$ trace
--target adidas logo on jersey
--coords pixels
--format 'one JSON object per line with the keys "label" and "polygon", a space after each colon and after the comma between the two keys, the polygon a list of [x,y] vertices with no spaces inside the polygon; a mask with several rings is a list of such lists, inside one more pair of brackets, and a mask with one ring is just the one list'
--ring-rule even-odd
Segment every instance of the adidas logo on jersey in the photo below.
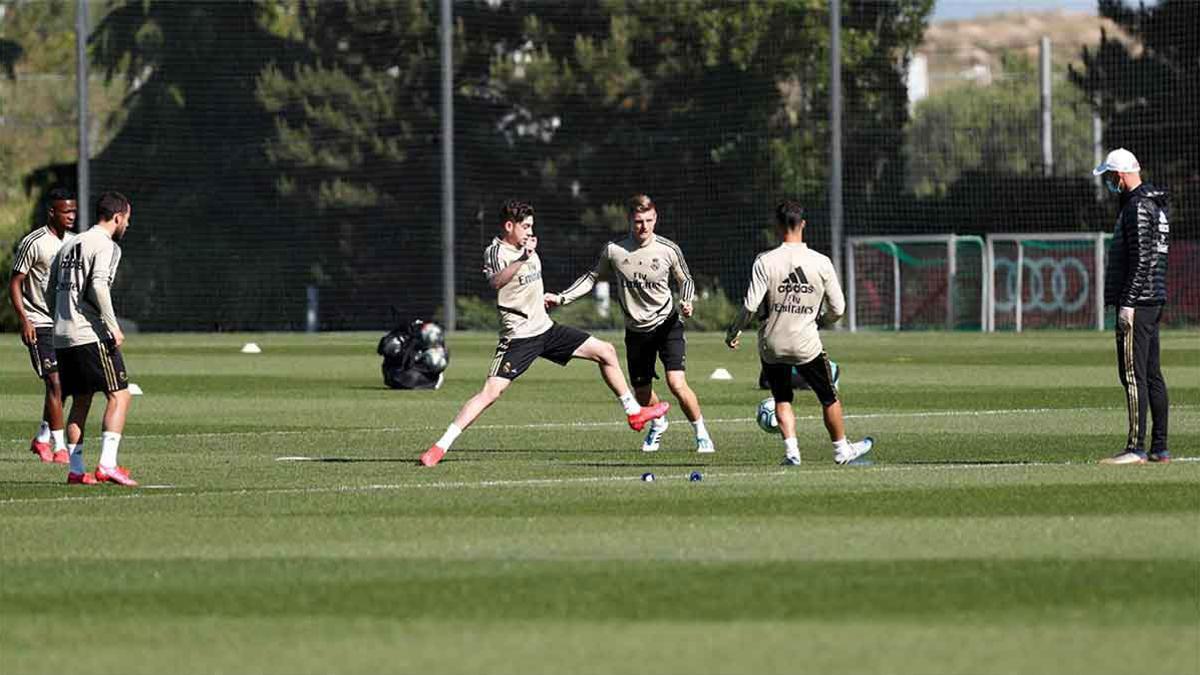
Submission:
{"label": "adidas logo on jersey", "polygon": [[797,267],[778,288],[777,291],[782,294],[793,293],[814,293],[815,289],[808,281],[801,267]]}

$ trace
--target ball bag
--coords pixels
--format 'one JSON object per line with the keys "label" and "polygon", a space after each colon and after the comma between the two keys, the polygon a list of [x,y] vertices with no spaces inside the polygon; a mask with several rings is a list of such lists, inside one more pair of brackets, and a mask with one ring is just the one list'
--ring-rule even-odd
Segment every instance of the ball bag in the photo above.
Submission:
{"label": "ball bag", "polygon": [[444,380],[444,372],[449,364],[449,353],[445,345],[443,329],[434,322],[418,319],[393,329],[382,337],[377,346],[377,353],[383,357],[382,372],[385,385],[390,388],[407,390],[438,389]]}

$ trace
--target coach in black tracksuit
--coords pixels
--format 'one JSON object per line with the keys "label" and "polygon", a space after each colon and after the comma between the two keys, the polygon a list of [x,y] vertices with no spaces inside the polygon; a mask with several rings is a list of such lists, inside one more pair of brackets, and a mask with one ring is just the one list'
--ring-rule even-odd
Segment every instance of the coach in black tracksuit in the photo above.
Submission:
{"label": "coach in black tracksuit", "polygon": [[[1166,299],[1166,278],[1169,238],[1169,202],[1168,193],[1140,180],[1140,164],[1132,153],[1123,148],[1111,152],[1093,174],[1103,175],[1106,188],[1120,196],[1121,208],[1111,245],[1105,275],[1105,304],[1117,308],[1116,341],[1119,378],[1126,392],[1129,429],[1124,451],[1101,461],[1107,464],[1134,464],[1171,461],[1167,445],[1168,423],[1168,402],[1167,387],[1160,368],[1159,325]],[[1150,451],[1144,450],[1148,408],[1153,420]]]}

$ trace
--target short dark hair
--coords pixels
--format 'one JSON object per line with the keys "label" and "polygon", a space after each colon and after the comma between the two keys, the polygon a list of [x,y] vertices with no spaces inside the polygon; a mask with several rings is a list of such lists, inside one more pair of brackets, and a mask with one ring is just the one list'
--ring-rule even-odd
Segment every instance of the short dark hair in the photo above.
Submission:
{"label": "short dark hair", "polygon": [[72,189],[65,187],[55,187],[47,193],[45,200],[48,207],[57,201],[71,201],[76,200],[76,195]]}
{"label": "short dark hair", "polygon": [[645,194],[640,193],[632,196],[629,201],[627,207],[627,211],[630,216],[638,213],[642,213],[656,209],[655,205],[649,196]]}
{"label": "short dark hair", "polygon": [[775,212],[776,221],[779,226],[791,229],[797,227],[806,220],[806,213],[804,208],[799,201],[792,199],[782,199],[777,204]]}
{"label": "short dark hair", "polygon": [[130,209],[130,202],[128,198],[119,192],[111,191],[101,194],[96,203],[95,213],[96,215],[96,222],[102,222],[110,220],[116,215],[124,213]]}
{"label": "short dark hair", "polygon": [[510,199],[504,202],[500,210],[500,225],[510,221],[516,223],[520,223],[526,218],[534,215],[534,209],[532,205],[526,202],[514,199]]}

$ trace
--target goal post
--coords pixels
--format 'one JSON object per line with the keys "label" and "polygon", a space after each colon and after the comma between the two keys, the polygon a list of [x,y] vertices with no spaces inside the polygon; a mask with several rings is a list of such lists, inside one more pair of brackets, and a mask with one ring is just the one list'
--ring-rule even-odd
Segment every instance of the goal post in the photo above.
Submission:
{"label": "goal post", "polygon": [[869,328],[897,330],[920,329],[984,329],[987,274],[984,262],[984,241],[980,236],[932,235],[860,236],[847,238],[846,266],[848,327],[852,331]]}
{"label": "goal post", "polygon": [[989,234],[986,238],[986,278],[987,332],[1010,329],[1020,332],[1028,328],[1087,328],[1104,329],[1104,272],[1107,243],[1112,234],[1099,232],[1078,233],[1021,233]]}

